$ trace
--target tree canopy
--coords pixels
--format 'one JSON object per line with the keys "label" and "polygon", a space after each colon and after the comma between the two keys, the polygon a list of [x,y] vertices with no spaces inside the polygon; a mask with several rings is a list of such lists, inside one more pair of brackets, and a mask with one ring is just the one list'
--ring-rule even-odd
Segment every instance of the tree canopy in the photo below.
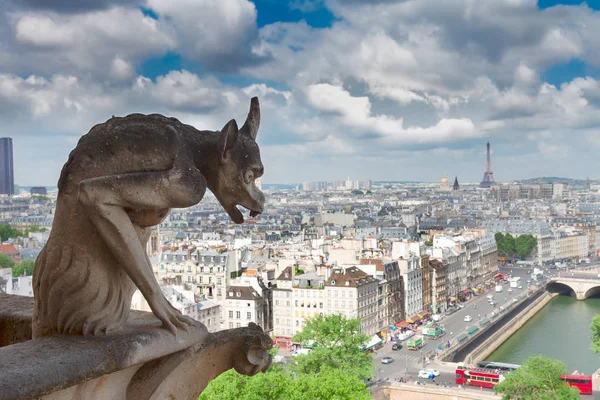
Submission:
{"label": "tree canopy", "polygon": [[22,232],[14,228],[8,224],[0,224],[0,238],[3,242],[11,238],[22,236],[23,234]]}
{"label": "tree canopy", "polygon": [[509,374],[505,375],[506,379],[495,387],[496,393],[502,394],[504,400],[518,399],[523,400],[552,400],[556,399],[567,400],[576,400],[580,399],[579,391],[575,388],[571,388],[568,384],[561,379],[561,374],[566,374],[566,365],[561,361],[551,359],[540,355],[529,357],[522,366]]}
{"label": "tree canopy", "polygon": [[[362,378],[371,376],[372,369],[371,356],[359,350],[368,337],[358,333],[359,319],[349,320],[339,315],[325,317],[319,316],[308,321],[304,329],[294,337],[294,341],[312,341],[314,348],[309,354],[294,357],[288,366],[273,364],[266,373],[260,373],[252,377],[243,376],[232,370],[228,371],[211,381],[198,399],[202,400],[271,400],[279,399],[302,400],[325,399],[346,400],[366,400],[371,398]],[[343,348],[349,353],[343,354]]]}
{"label": "tree canopy", "polygon": [[590,327],[591,331],[591,336],[592,342],[591,349],[596,353],[600,353],[600,314],[597,314],[593,317],[592,322]]}
{"label": "tree canopy", "polygon": [[495,238],[498,250],[498,256],[510,258],[517,257],[522,259],[530,255],[537,245],[537,240],[533,235],[529,234],[521,235],[515,238],[510,233],[504,234],[500,232],[495,234]]}
{"label": "tree canopy", "polygon": [[0,267],[5,268],[13,268],[14,266],[14,261],[4,253],[0,253]]}
{"label": "tree canopy", "polygon": [[318,315],[308,320],[304,329],[293,337],[294,342],[306,343],[311,342],[313,349],[309,355],[298,357],[293,368],[296,373],[313,374],[319,373],[321,368],[325,366],[335,369],[339,369],[360,379],[371,377],[373,369],[371,355],[361,350],[363,346],[370,338],[366,335],[359,333],[360,319],[348,319],[340,314],[326,316]]}
{"label": "tree canopy", "polygon": [[25,260],[13,267],[12,272],[13,277],[17,277],[23,275],[27,276],[31,276],[33,274],[34,266],[34,261],[32,260]]}

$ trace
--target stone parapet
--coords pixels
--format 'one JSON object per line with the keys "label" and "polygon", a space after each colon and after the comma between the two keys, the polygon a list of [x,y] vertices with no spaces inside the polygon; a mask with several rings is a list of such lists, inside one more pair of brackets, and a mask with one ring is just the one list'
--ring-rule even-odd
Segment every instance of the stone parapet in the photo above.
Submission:
{"label": "stone parapet", "polygon": [[235,368],[238,372],[250,375],[268,369],[272,357],[265,351],[273,346],[271,340],[257,325],[209,334],[202,330],[189,329],[175,337],[162,327],[160,322],[152,313],[132,312],[127,325],[116,334],[85,337],[58,335],[31,340],[31,298],[0,294],[0,322],[2,346],[0,350],[0,400],[27,399],[160,399],[164,398],[183,399],[197,397],[212,379],[228,369]]}
{"label": "stone parapet", "polygon": [[485,391],[465,389],[445,388],[432,385],[425,385],[427,386],[399,383],[396,382],[387,384],[378,389],[372,396],[378,400],[497,400],[502,398],[501,396]]}

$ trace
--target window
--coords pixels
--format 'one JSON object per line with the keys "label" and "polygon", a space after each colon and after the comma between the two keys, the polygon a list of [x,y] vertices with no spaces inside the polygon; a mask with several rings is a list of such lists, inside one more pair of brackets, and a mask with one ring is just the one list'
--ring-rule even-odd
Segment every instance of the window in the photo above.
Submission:
{"label": "window", "polygon": [[279,306],[279,300],[275,300],[275,305],[278,306]]}
{"label": "window", "polygon": [[286,306],[290,307],[288,306],[290,306],[290,301],[286,301]]}
{"label": "window", "polygon": [[217,284],[220,285],[222,284],[222,279],[220,278],[217,279]]}
{"label": "window", "polygon": [[250,320],[251,318],[251,312],[247,312],[247,319]]}
{"label": "window", "polygon": [[238,328],[241,327],[241,323],[236,323],[236,327]]}
{"label": "window", "polygon": [[233,311],[231,311],[233,310],[229,311],[229,318],[233,318]]}
{"label": "window", "polygon": [[203,276],[200,276],[199,279],[199,283],[202,284],[203,282]]}
{"label": "window", "polygon": [[236,311],[236,318],[239,319],[241,318],[241,313],[240,311]]}
{"label": "window", "polygon": [[208,319],[207,321],[207,325],[210,326],[211,326],[211,319]]}
{"label": "window", "polygon": [[233,322],[229,322],[229,329],[232,329],[233,327]]}

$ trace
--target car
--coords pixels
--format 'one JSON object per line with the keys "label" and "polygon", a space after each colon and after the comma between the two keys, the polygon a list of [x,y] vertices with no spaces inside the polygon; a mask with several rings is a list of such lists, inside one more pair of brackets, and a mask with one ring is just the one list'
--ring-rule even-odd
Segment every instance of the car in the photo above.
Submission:
{"label": "car", "polygon": [[430,370],[420,370],[418,374],[418,378],[427,379],[433,379],[435,378],[435,374]]}
{"label": "car", "polygon": [[497,303],[495,302],[490,302],[489,304],[491,305],[489,306],[496,307]]}
{"label": "car", "polygon": [[511,289],[513,288],[509,288],[508,291],[510,293],[512,293],[513,290]]}
{"label": "car", "polygon": [[402,344],[400,343],[394,343],[392,346],[392,350],[397,351],[397,350],[401,350],[402,348]]}
{"label": "car", "polygon": [[522,289],[523,288],[521,284],[520,286],[519,284],[518,289]]}
{"label": "car", "polygon": [[381,364],[389,364],[393,362],[395,360],[391,357],[383,357],[381,362],[383,363]]}
{"label": "car", "polygon": [[434,374],[435,378],[436,377],[440,375],[440,372],[436,369],[427,369],[424,371],[428,371]]}
{"label": "car", "polygon": [[466,315],[464,318],[465,323],[466,322],[470,322],[472,321],[472,317],[470,315]]}
{"label": "car", "polygon": [[489,294],[486,296],[488,300],[493,300],[494,296],[491,294]]}
{"label": "car", "polygon": [[446,311],[446,315],[451,315],[455,313],[457,311],[452,308],[451,308]]}
{"label": "car", "polygon": [[464,305],[463,304],[459,304],[456,306],[460,309],[463,309],[464,307]]}

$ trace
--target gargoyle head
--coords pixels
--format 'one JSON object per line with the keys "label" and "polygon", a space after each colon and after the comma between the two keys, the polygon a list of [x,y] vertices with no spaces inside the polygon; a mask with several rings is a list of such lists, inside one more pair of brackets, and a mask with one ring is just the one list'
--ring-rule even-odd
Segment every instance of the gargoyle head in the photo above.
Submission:
{"label": "gargoyle head", "polygon": [[265,196],[255,185],[255,180],[263,175],[264,169],[256,139],[260,121],[260,111],[258,98],[254,96],[251,100],[249,113],[245,123],[239,130],[236,121],[232,119],[224,126],[219,135],[218,146],[219,167],[216,178],[213,182],[209,182],[209,187],[234,222],[238,224],[244,222],[243,215],[237,207],[239,205],[249,209],[252,217],[262,213],[264,208]]}

